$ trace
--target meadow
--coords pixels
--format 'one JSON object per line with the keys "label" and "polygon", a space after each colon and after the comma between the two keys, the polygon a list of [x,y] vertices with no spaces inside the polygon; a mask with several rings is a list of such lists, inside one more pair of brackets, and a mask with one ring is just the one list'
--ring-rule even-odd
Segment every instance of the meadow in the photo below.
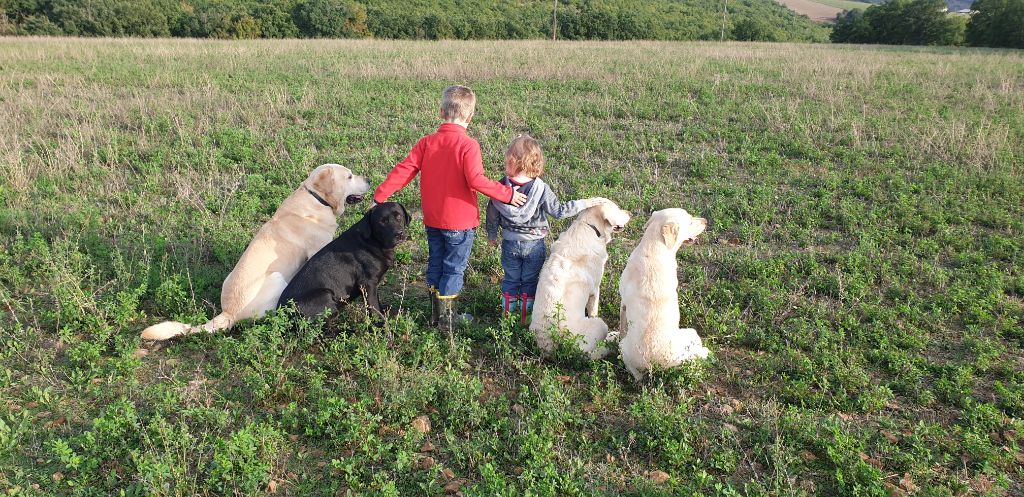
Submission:
{"label": "meadow", "polygon": [[[225,41],[0,38],[0,491],[6,495],[504,495],[937,496],[1024,495],[1024,53],[1005,50],[692,42],[545,42]],[[679,206],[710,220],[706,234],[678,254],[682,324],[698,329],[713,357],[636,385],[617,358],[591,363],[569,353],[542,361],[530,335],[498,315],[499,254],[479,235],[467,276],[464,305],[479,318],[450,344],[447,333],[426,327],[424,226],[416,221],[381,294],[402,313],[380,326],[351,313],[338,336],[276,314],[215,335],[193,335],[165,344],[143,343],[138,331],[165,318],[201,323],[218,312],[220,284],[256,230],[314,166],[327,162],[344,164],[377,184],[420,136],[436,128],[440,90],[452,83],[472,85],[480,102],[470,133],[481,142],[487,173],[498,178],[505,145],[525,131],[540,139],[548,159],[546,179],[563,198],[610,197],[636,216],[610,248],[600,313],[613,329],[618,325],[618,277],[652,210]],[[418,193],[412,185],[394,198],[416,210]],[[346,227],[366,210],[362,203],[341,217]]]}

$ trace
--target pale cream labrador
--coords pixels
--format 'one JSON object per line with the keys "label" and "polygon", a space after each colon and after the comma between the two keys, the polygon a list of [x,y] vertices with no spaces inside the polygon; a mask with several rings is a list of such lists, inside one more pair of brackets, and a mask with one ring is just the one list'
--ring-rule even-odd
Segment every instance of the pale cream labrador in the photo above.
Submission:
{"label": "pale cream labrador", "polygon": [[676,254],[684,243],[691,243],[706,229],[706,219],[693,217],[686,210],[675,208],[656,211],[647,223],[643,238],[632,252],[621,276],[619,287],[621,298],[620,326],[617,338],[623,360],[627,368],[638,381],[654,366],[670,368],[692,358],[707,358],[708,352],[694,328],[679,328],[680,316],[677,293],[678,286]]}
{"label": "pale cream labrador", "polygon": [[573,223],[551,246],[550,255],[540,273],[530,329],[534,332],[538,346],[546,354],[552,353],[555,346],[551,332],[557,329],[576,341],[580,348],[593,359],[599,359],[607,354],[607,349],[598,343],[606,338],[608,331],[606,323],[597,316],[600,286],[608,256],[606,245],[611,241],[613,232],[621,231],[631,215],[610,201],[584,210]]}
{"label": "pale cream labrador", "polygon": [[275,308],[280,295],[290,280],[309,258],[332,240],[338,227],[337,217],[343,213],[347,205],[361,201],[369,188],[368,180],[354,174],[347,168],[337,164],[324,164],[313,170],[306,179],[280,206],[269,221],[261,227],[223,283],[221,295],[221,313],[205,324],[197,326],[171,321],[163,322],[146,328],[141,335],[143,339],[164,340],[177,336],[201,331],[210,332],[231,327],[239,320],[262,317],[266,311]]}

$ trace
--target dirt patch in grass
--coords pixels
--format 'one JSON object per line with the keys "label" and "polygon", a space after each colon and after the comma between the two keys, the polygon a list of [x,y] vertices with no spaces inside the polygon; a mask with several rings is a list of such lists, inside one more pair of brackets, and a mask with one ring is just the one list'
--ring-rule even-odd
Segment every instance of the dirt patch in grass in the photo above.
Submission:
{"label": "dirt patch in grass", "polygon": [[806,16],[815,21],[820,22],[832,22],[836,16],[843,9],[808,0],[776,0],[781,4],[793,11]]}

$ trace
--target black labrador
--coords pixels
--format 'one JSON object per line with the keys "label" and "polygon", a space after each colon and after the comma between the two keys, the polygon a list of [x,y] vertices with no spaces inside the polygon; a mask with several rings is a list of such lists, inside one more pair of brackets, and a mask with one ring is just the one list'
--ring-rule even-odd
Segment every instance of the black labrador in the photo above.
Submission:
{"label": "black labrador", "polygon": [[278,307],[286,305],[292,300],[301,315],[311,318],[318,316],[326,310],[338,312],[343,303],[362,296],[368,309],[372,310],[378,317],[384,317],[377,290],[386,272],[394,262],[396,246],[406,239],[406,232],[411,219],[406,209],[400,203],[386,202],[373,207],[356,223],[310,258],[289,283],[279,298]]}

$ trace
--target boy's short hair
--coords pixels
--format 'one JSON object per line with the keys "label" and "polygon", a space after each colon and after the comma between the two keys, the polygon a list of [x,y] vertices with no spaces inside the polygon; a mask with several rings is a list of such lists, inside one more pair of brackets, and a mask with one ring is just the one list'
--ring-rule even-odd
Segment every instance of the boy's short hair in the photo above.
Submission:
{"label": "boy's short hair", "polygon": [[476,98],[474,92],[469,87],[456,85],[447,87],[442,94],[441,109],[442,118],[448,121],[453,121],[457,119],[467,120],[474,114]]}
{"label": "boy's short hair", "polygon": [[544,174],[544,158],[538,141],[529,135],[521,135],[512,140],[508,148],[506,154],[506,163],[514,168],[517,173],[523,175],[536,178]]}

